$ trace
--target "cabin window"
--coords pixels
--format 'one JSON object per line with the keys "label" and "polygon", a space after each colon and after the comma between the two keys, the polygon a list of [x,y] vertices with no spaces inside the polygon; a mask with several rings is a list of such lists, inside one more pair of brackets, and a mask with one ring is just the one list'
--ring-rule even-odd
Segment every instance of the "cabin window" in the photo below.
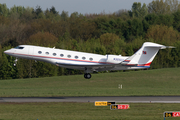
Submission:
{"label": "cabin window", "polygon": [[71,55],[66,56],[69,58],[71,58]]}
{"label": "cabin window", "polygon": [[63,55],[65,54],[60,54],[61,57],[65,56]]}
{"label": "cabin window", "polygon": [[39,54],[42,54],[42,51],[38,51]]}
{"label": "cabin window", "polygon": [[56,56],[56,53],[53,53],[53,56]]}
{"label": "cabin window", "polygon": [[24,47],[20,47],[19,46],[15,47],[15,49],[24,49]]}
{"label": "cabin window", "polygon": [[48,55],[49,55],[49,52],[44,53]]}
{"label": "cabin window", "polygon": [[78,56],[75,56],[76,59],[78,59]]}
{"label": "cabin window", "polygon": [[94,58],[89,58],[90,61],[94,60],[92,59]]}
{"label": "cabin window", "polygon": [[87,57],[82,57],[83,60],[87,59],[85,58]]}

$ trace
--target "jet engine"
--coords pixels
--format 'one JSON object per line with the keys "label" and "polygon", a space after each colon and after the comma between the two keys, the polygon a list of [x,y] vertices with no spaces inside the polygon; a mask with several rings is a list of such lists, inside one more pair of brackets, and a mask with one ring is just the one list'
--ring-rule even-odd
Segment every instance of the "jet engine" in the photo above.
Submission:
{"label": "jet engine", "polygon": [[118,64],[122,62],[123,60],[124,62],[124,58],[120,55],[107,55],[107,59],[106,62],[109,63]]}

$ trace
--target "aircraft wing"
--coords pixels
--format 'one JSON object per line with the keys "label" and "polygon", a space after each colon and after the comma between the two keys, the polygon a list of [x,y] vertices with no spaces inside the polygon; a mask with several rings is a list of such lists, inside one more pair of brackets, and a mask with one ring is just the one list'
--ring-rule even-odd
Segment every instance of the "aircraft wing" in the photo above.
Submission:
{"label": "aircraft wing", "polygon": [[116,66],[122,66],[119,64],[100,64],[94,65],[96,64],[92,65],[88,65],[74,64],[70,64],[60,63],[56,63],[57,66],[62,67],[73,69],[83,70],[87,69],[91,69],[93,71],[101,71],[110,70],[114,68]]}

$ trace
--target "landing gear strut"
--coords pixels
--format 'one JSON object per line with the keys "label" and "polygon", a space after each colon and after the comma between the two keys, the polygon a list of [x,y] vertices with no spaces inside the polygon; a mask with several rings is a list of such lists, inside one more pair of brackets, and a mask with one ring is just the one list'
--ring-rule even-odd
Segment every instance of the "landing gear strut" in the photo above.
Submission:
{"label": "landing gear strut", "polygon": [[14,66],[16,66],[18,59],[17,57],[14,61]]}
{"label": "landing gear strut", "polygon": [[89,73],[85,73],[84,76],[84,78],[89,79],[91,78],[91,74]]}

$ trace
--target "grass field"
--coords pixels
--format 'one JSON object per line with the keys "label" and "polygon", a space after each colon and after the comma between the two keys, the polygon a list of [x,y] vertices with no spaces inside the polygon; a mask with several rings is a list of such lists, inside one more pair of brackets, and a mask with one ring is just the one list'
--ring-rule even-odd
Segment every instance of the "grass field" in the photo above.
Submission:
{"label": "grass field", "polygon": [[[130,109],[126,110],[110,110],[110,106],[100,107],[96,107],[95,108],[94,103],[0,103],[0,120],[52,120],[80,120],[78,119],[91,120],[98,119],[103,120],[107,120],[111,119],[116,120],[163,120],[163,113],[166,111],[178,111],[180,107],[179,108],[179,104],[158,104],[150,103],[146,104],[144,103],[138,104],[136,103],[130,104]],[[167,118],[167,120],[177,120],[180,118]]]}
{"label": "grass field", "polygon": [[[48,97],[71,96],[147,96],[176,95],[180,95],[180,68],[170,68],[166,69],[147,70],[141,71],[134,71],[120,72],[108,73],[92,74],[92,78],[89,80],[83,78],[83,75],[65,76],[52,77],[42,78],[20,79],[4,80],[0,80],[0,97]],[[122,84],[123,89],[119,89],[119,84]]]}
{"label": "grass field", "polygon": [[[143,96],[180,95],[180,73],[179,75],[180,68],[171,68],[167,69],[162,69],[141,71],[137,71],[117,72],[111,73],[91,74],[93,75],[92,79],[88,80],[84,79],[82,75],[69,76],[65,76],[41,78],[24,79],[4,80],[0,80],[0,97],[44,97],[77,96]],[[93,103],[71,103],[66,103],[0,103],[0,120],[58,120],[62,119],[64,120],[77,119],[75,120],[84,119],[89,119],[87,120],[96,119],[107,120],[111,119],[116,120],[160,120],[164,119],[162,114],[166,111],[180,111],[179,104],[167,104],[145,103],[130,103],[130,110],[110,110],[110,106],[104,107],[95,107]],[[177,120],[180,118],[165,118],[168,120]],[[119,89],[119,84],[123,85],[123,89]]]}

